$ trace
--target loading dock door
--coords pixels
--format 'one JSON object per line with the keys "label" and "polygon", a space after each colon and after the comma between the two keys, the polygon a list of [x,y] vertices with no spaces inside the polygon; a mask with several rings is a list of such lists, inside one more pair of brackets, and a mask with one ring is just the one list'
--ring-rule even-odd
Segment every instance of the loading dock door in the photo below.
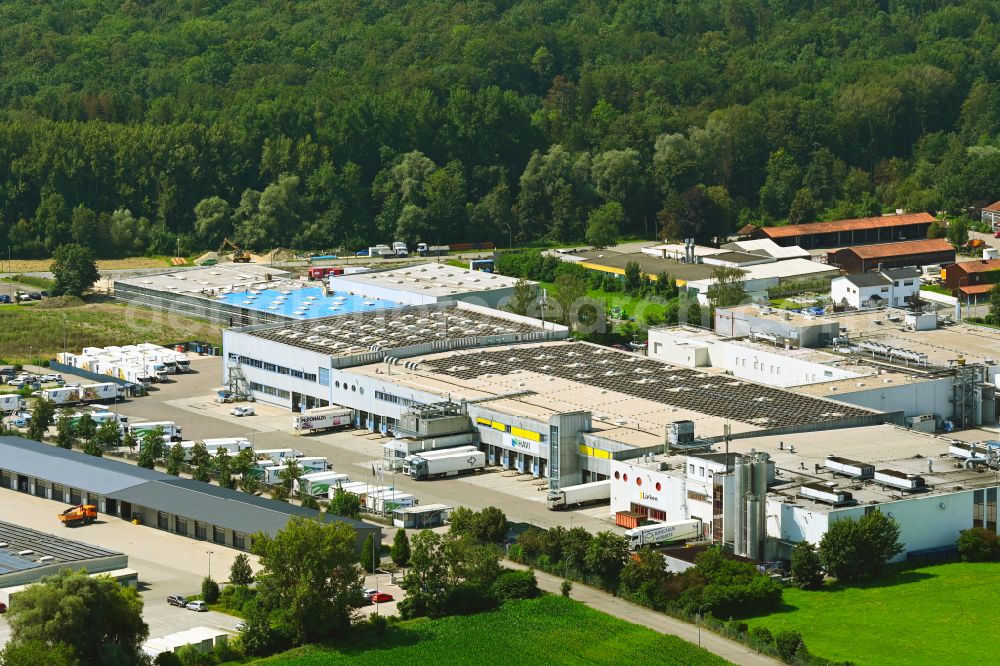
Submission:
{"label": "loading dock door", "polygon": [[118,509],[118,505],[117,500],[111,499],[109,498],[105,500],[105,512],[110,515],[117,515]]}
{"label": "loading dock door", "polygon": [[70,504],[75,505],[82,504],[82,500],[81,491],[74,489],[70,489]]}
{"label": "loading dock door", "polygon": [[18,475],[17,480],[17,488],[19,492],[29,493],[29,484],[28,477],[24,475]]}
{"label": "loading dock door", "polygon": [[122,519],[128,520],[132,520],[132,510],[131,503],[122,501],[119,506],[120,511],[119,514]]}

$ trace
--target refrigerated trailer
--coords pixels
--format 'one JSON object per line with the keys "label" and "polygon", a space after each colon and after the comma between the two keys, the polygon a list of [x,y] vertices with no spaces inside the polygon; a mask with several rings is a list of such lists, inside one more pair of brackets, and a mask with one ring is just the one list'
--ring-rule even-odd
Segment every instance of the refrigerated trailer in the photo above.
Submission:
{"label": "refrigerated trailer", "polygon": [[[302,471],[303,475],[312,472],[326,471],[328,464],[326,457],[304,457],[295,459]],[[280,465],[270,466],[263,468],[262,482],[266,485],[276,485],[282,481],[281,472],[287,468],[290,460]]]}
{"label": "refrigerated trailer", "polygon": [[369,493],[365,499],[365,505],[368,510],[372,512],[382,514],[389,513],[397,508],[416,506],[418,502],[414,495],[395,489],[389,489],[374,493]]}
{"label": "refrigerated trailer", "polygon": [[266,449],[256,450],[255,454],[258,461],[269,460],[274,464],[279,464],[283,461],[294,458],[300,458],[304,456],[304,452],[294,449],[286,448],[280,449]]}
{"label": "refrigerated trailer", "polygon": [[39,397],[52,401],[56,405],[66,405],[84,402],[95,402],[109,400],[120,399],[124,397],[124,388],[114,383],[102,383],[80,386],[82,387],[65,387],[42,389],[39,393]]}
{"label": "refrigerated trailer", "polygon": [[655,523],[628,530],[626,534],[629,550],[635,550],[646,545],[650,545],[690,540],[701,536],[703,522],[699,519],[686,520],[667,523]]}
{"label": "refrigerated trailer", "polygon": [[0,396],[0,412],[7,413],[20,411],[24,405],[24,400],[19,394],[5,394]]}
{"label": "refrigerated trailer", "polygon": [[350,482],[348,475],[332,471],[323,471],[304,474],[298,479],[294,481],[293,488],[296,492],[300,492],[315,497],[327,497],[331,491],[335,491],[338,486]]}
{"label": "refrigerated trailer", "polygon": [[182,428],[178,426],[173,422],[146,422],[148,423],[130,424],[128,427],[128,431],[137,438],[141,439],[144,434],[158,428],[162,429],[164,437],[170,441],[177,442],[182,442]]}
{"label": "refrigerated trailer", "polygon": [[[244,438],[214,438],[199,441],[205,446],[208,453],[213,457],[217,455],[220,449],[226,450],[229,455],[236,455],[242,450],[252,448],[251,442]],[[181,444],[185,454],[185,462],[190,461],[194,446],[200,442],[192,441],[183,441]]]}
{"label": "refrigerated trailer", "polygon": [[337,406],[331,406],[306,410],[293,416],[293,428],[299,432],[306,432],[344,426],[350,426],[353,421],[353,410]]}
{"label": "refrigerated trailer", "polygon": [[557,510],[571,506],[610,501],[611,490],[610,480],[595,482],[570,486],[549,492],[547,499],[547,505],[550,510]]}
{"label": "refrigerated trailer", "polygon": [[437,477],[448,476],[477,471],[485,468],[485,454],[477,450],[455,453],[433,457],[416,456],[414,460],[409,461],[409,475],[416,480],[424,480]]}

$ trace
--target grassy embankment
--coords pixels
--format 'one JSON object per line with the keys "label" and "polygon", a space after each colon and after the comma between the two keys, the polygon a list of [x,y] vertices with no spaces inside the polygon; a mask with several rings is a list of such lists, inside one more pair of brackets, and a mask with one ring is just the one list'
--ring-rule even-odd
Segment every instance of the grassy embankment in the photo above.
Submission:
{"label": "grassy embankment", "polygon": [[554,596],[546,596],[539,599],[509,603],[497,611],[470,616],[412,620],[390,627],[382,637],[364,635],[333,646],[308,646],[253,663],[286,666],[314,666],[345,663],[378,666],[420,666],[450,664],[462,665],[537,664],[649,664],[686,666],[721,665],[728,662],[679,638],[664,635],[590,609],[577,602]]}
{"label": "grassy embankment", "polygon": [[778,612],[746,621],[751,626],[765,626],[773,633],[788,629],[799,631],[811,653],[835,660],[848,660],[859,665],[979,664],[992,662],[995,645],[1000,641],[1000,627],[989,620],[1000,590],[1000,563],[952,563],[908,569],[897,569],[881,581],[848,587],[832,586],[815,592],[789,588],[784,591],[783,608]]}

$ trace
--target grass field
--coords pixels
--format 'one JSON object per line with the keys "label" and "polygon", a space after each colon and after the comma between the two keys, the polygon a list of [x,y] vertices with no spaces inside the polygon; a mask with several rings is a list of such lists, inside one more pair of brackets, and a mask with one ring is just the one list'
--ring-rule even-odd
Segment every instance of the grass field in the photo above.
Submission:
{"label": "grass field", "polygon": [[80,306],[57,309],[42,309],[35,306],[0,306],[0,361],[7,363],[39,362],[53,357],[65,348],[69,351],[79,351],[82,347],[132,344],[142,342],[164,343],[185,340],[199,340],[216,343],[221,343],[220,327],[186,318],[113,303],[89,303]]}
{"label": "grass field", "polygon": [[466,617],[450,617],[437,620],[417,620],[401,623],[381,637],[360,639],[351,644],[336,648],[306,647],[253,663],[292,666],[316,666],[343,663],[378,666],[437,666],[441,664],[483,665],[518,664],[647,664],[690,666],[726,664],[727,662],[676,637],[662,635],[649,629],[622,621],[561,597],[546,596],[539,599],[508,604],[499,611]]}
{"label": "grass field", "polygon": [[[611,308],[616,306],[623,309],[631,317],[635,317],[636,321],[642,323],[644,314],[662,315],[667,303],[661,299],[646,299],[632,296],[619,292],[609,292],[599,289],[589,289],[586,293],[587,297],[604,302],[606,311]],[[552,296],[558,289],[554,283],[540,282],[541,286],[547,290],[550,296],[550,308],[552,305]]]}
{"label": "grass field", "polygon": [[798,629],[811,653],[830,659],[851,661],[860,665],[975,664],[991,663],[995,646],[1000,639],[1000,626],[992,623],[992,612],[1000,596],[1000,563],[950,563],[895,572],[879,584],[808,592],[795,589],[785,589],[783,598],[784,610],[746,622],[751,626],[765,626],[773,633],[785,629]]}

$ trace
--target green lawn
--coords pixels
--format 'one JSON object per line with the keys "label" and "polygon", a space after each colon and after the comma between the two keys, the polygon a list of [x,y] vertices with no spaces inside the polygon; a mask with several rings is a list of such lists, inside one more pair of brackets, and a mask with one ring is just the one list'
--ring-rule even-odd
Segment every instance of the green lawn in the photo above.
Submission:
{"label": "green lawn", "polygon": [[[609,292],[599,289],[589,289],[586,293],[587,297],[604,302],[606,311],[613,307],[622,308],[630,317],[634,317],[637,322],[642,322],[644,314],[662,315],[668,301],[656,298],[648,299],[630,296],[621,292]],[[553,294],[559,289],[554,283],[540,282],[541,286],[549,292],[551,302]]]}
{"label": "green lawn", "polygon": [[765,626],[773,633],[786,629],[798,629],[811,653],[833,660],[849,660],[859,665],[978,664],[990,663],[1000,636],[1000,626],[994,622],[994,610],[1000,597],[1000,563],[952,563],[894,572],[879,584],[807,592],[795,589],[784,590],[784,610],[747,621],[750,626]]}
{"label": "green lawn", "polygon": [[50,309],[13,305],[0,306],[0,361],[7,363],[39,362],[53,357],[65,347],[69,351],[79,352],[82,347],[132,344],[140,342],[166,343],[184,340],[198,340],[219,343],[221,336],[218,326],[174,315],[113,303],[91,303],[72,307]]}
{"label": "green lawn", "polygon": [[337,648],[305,647],[253,663],[295,666],[315,666],[345,663],[378,666],[437,666],[443,664],[479,665],[524,664],[646,664],[690,666],[727,664],[724,660],[678,638],[659,634],[649,629],[622,621],[561,597],[546,596],[539,599],[508,604],[498,611],[471,616],[402,622],[381,637],[361,639]]}

